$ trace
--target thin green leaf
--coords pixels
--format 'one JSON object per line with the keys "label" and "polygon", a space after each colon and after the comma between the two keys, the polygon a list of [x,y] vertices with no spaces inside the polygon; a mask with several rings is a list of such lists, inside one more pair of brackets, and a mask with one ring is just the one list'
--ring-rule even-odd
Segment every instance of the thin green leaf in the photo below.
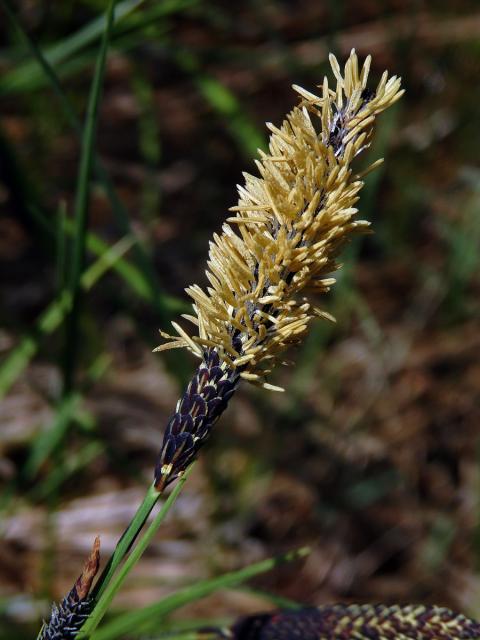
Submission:
{"label": "thin green leaf", "polygon": [[[161,296],[162,308],[166,309],[169,314],[174,313],[187,312],[189,308],[187,304],[182,300],[178,298],[164,294],[160,295],[157,287],[156,293],[144,274],[138,267],[125,258],[116,256],[115,260],[110,262],[110,268],[121,276],[129,286],[133,292],[141,298],[155,304],[155,299]],[[91,253],[100,257],[110,251],[111,247],[97,235],[92,232],[87,232],[86,244],[87,248]],[[73,226],[71,221],[66,221],[66,229],[69,234],[73,234]],[[137,238],[130,236],[130,241],[132,245],[132,251],[134,251],[137,245]]]}
{"label": "thin green leaf", "polygon": [[199,63],[191,52],[183,50],[176,53],[176,61],[184,70],[191,74],[192,80],[205,99],[221,117],[247,158],[257,154],[258,148],[266,148],[266,139],[254,122],[245,112],[234,94],[214,77],[207,74],[201,69]]}
{"label": "thin green leaf", "polygon": [[[46,335],[50,334],[60,326],[71,306],[71,294],[66,290],[44,310],[35,324],[32,334],[23,337],[17,347],[9,354],[0,367],[0,399],[4,396],[38,350],[41,339]],[[117,261],[131,247],[132,239],[124,238],[114,245],[85,271],[81,281],[81,285],[87,292],[114,263],[113,255]],[[91,277],[93,272],[96,277]],[[102,269],[98,268],[101,263]]]}
{"label": "thin green leaf", "polygon": [[103,594],[115,572],[127,554],[161,495],[152,483],[149,488],[142,502],[127,528],[118,542],[114,551],[103,571],[96,583],[91,595],[98,601]]}
{"label": "thin green leaf", "polygon": [[67,215],[66,204],[62,201],[58,207],[56,219],[56,270],[57,274],[56,281],[58,292],[59,294],[66,287],[66,266],[67,244],[67,237],[64,231]]}
{"label": "thin green leaf", "polygon": [[62,399],[56,411],[53,422],[50,428],[44,431],[35,439],[31,454],[25,465],[25,475],[30,479],[36,475],[39,469],[52,452],[62,440],[74,415],[78,410],[81,400],[81,395],[78,393],[71,393]]}
{"label": "thin green leaf", "polygon": [[89,637],[101,621],[113,599],[125,580],[127,576],[140,559],[176,501],[192,469],[192,464],[179,481],[155,517],[137,543],[124,563],[113,577],[108,585],[103,584],[104,592],[98,599],[96,603],[93,611],[81,631],[78,637],[79,640],[84,637]]}
{"label": "thin green leaf", "polygon": [[[54,66],[62,62],[96,41],[105,33],[108,20],[108,16],[102,15],[89,23],[85,26],[48,49],[44,56],[50,65]],[[29,61],[4,75],[0,82],[0,93],[7,93],[30,90],[41,85],[43,77],[35,62]],[[142,4],[145,0],[125,0],[118,4],[115,13],[115,24],[117,24]],[[6,0],[2,0],[2,4],[8,13],[13,14]]]}
{"label": "thin green leaf", "polygon": [[[117,270],[141,296],[150,300],[154,306],[161,320],[165,321],[171,313],[178,312],[179,308],[174,299],[163,294],[151,260],[139,239],[131,228],[129,215],[123,203],[118,196],[111,179],[100,160],[94,156],[94,170],[109,200],[120,231],[123,235],[130,234],[135,237],[134,258],[139,268],[130,267],[122,261],[116,264]],[[68,97],[62,87],[55,70],[35,42],[24,29],[14,13],[10,9],[6,0],[1,1],[13,25],[26,43],[44,75],[58,99],[66,120],[80,138],[82,133],[81,123]],[[36,221],[40,218],[43,226],[46,230],[50,230],[49,224],[41,212],[32,209]],[[91,241],[87,237],[87,247],[98,254],[96,250],[88,245]],[[175,6],[177,10],[182,3],[178,2]],[[115,14],[118,15],[118,5]],[[103,247],[109,247],[104,242]],[[68,228],[73,234],[73,229]],[[168,9],[164,6],[163,11]]]}
{"label": "thin green leaf", "polygon": [[246,157],[256,156],[258,148],[264,149],[266,145],[266,138],[260,131],[256,125],[246,113],[235,96],[229,89],[214,78],[203,74],[195,77],[195,83],[204,97],[223,118],[224,121],[227,125]]}
{"label": "thin green leaf", "polygon": [[259,589],[241,586],[235,590],[250,594],[267,601],[268,603],[272,604],[281,609],[299,609],[306,606],[304,603],[299,602]]}
{"label": "thin green leaf", "polygon": [[[78,55],[83,50],[98,41],[103,34],[106,22],[102,16],[93,20],[79,30],[47,49],[44,55],[48,63],[53,67],[62,66],[62,76],[71,75],[84,67],[86,58]],[[123,33],[130,33],[141,30],[145,25],[151,26],[154,20],[183,10],[199,4],[199,0],[164,0],[160,3],[154,3],[151,8],[136,20],[132,20],[131,14],[146,1],[144,0],[125,0],[118,4],[115,13],[115,35]],[[46,85],[46,78],[32,60],[17,66],[0,79],[0,95],[4,94],[26,92],[41,88]],[[4,8],[8,0],[1,0]]]}
{"label": "thin green leaf", "polygon": [[[167,620],[164,622],[159,624],[155,623],[155,629],[150,632],[155,632],[158,638],[171,638],[182,633],[194,632],[204,628],[219,629],[228,626],[231,622],[231,618],[219,618],[215,617],[211,618],[190,618],[186,620],[180,620],[176,619],[172,620]],[[143,634],[143,627],[141,631]]]}
{"label": "thin green leaf", "polygon": [[100,442],[94,441],[88,443],[77,452],[70,453],[66,458],[61,460],[60,464],[51,470],[46,478],[40,483],[36,485],[30,495],[31,500],[35,502],[40,500],[44,500],[58,490],[67,480],[87,466],[101,454],[105,448]]}
{"label": "thin green leaf", "polygon": [[310,552],[306,547],[281,556],[262,561],[240,570],[232,572],[217,578],[202,581],[178,591],[158,602],[138,610],[121,615],[100,629],[91,636],[91,640],[115,640],[135,630],[140,625],[148,621],[153,624],[159,621],[173,611],[189,603],[209,595],[221,589],[227,589],[261,574],[271,570],[280,565],[306,556]]}
{"label": "thin green leaf", "polygon": [[[81,413],[82,393],[74,392],[61,399],[57,407],[52,425],[35,438],[28,458],[24,467],[24,473],[30,481],[37,473],[46,460],[50,457],[62,440],[70,422],[75,418],[85,429],[91,429],[91,425],[85,418],[85,414]],[[99,354],[88,371],[85,386],[90,386],[102,377],[111,363],[111,358],[105,354]]]}
{"label": "thin green leaf", "polygon": [[71,307],[66,322],[65,349],[63,367],[63,376],[64,394],[69,393],[73,387],[74,376],[76,367],[78,336],[78,326],[80,306],[80,283],[85,257],[85,243],[88,224],[90,183],[98,116],[98,110],[105,72],[107,53],[113,26],[116,0],[110,0],[106,15],[103,35],[91,87],[87,108],[77,183],[74,213],[75,227],[74,238],[68,283],[68,289],[71,296]]}

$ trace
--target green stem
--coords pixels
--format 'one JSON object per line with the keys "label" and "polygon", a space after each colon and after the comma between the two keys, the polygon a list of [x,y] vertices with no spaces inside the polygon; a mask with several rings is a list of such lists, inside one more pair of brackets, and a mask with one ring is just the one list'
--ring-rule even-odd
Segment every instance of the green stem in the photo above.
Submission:
{"label": "green stem", "polygon": [[[113,561],[117,550],[112,557],[112,561],[107,566],[107,574],[100,590],[95,594],[97,602],[92,613],[78,635],[78,640],[89,638],[102,619],[115,595],[122,585],[126,577],[142,556],[163,521],[179,495],[192,467],[191,466],[177,484],[174,489],[120,569],[110,582],[110,578],[115,570]],[[133,541],[145,522],[145,516],[142,522],[141,506],[127,532],[131,532]],[[123,557],[128,550],[125,534],[116,549],[123,543]],[[155,490],[152,484],[142,506],[149,504],[147,499]],[[118,557],[117,567],[120,560],[120,550]],[[157,499],[161,495],[156,492]],[[151,512],[151,508],[146,515]]]}
{"label": "green stem", "polygon": [[96,584],[94,589],[91,594],[97,602],[99,601],[116,570],[123,560],[143,527],[147,519],[161,495],[152,484],[149,488],[142,502],[132,520],[117,544],[114,551]]}

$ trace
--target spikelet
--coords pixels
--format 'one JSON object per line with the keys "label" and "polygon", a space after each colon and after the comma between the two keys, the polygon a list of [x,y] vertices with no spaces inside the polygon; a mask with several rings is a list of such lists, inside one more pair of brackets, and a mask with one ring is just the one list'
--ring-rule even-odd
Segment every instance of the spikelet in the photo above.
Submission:
{"label": "spikelet", "polygon": [[279,611],[271,613],[259,614],[242,618],[230,629],[221,630],[216,636],[235,640],[341,640],[463,640],[480,638],[480,623],[442,607],[418,605],[395,606],[364,604],[366,605],[329,605],[292,611]]}
{"label": "spikelet", "polygon": [[85,564],[83,571],[68,594],[62,600],[59,604],[53,604],[51,615],[48,621],[43,624],[37,640],[74,640],[91,613],[93,609],[93,600],[89,595],[93,581],[99,569],[100,557],[100,539],[96,536],[91,553]]}
{"label": "spikelet", "polygon": [[218,353],[212,349],[207,349],[204,354],[201,365],[197,369],[178,403],[175,411],[169,419],[164,435],[161,449],[156,462],[154,478],[157,491],[161,491],[180,476],[195,459],[200,449],[208,439],[215,423],[226,408],[229,400],[235,391],[239,381],[239,374],[222,365]]}
{"label": "spikelet", "polygon": [[329,60],[337,83],[333,91],[325,77],[319,97],[299,87],[294,87],[301,97],[301,103],[290,112],[280,128],[267,124],[271,134],[268,153],[259,152],[258,177],[245,173],[245,186],[239,186],[239,205],[231,208],[235,215],[227,219],[220,235],[214,234],[210,247],[207,275],[210,285],[205,291],[195,284],[186,290],[193,300],[194,316],[184,316],[196,326],[198,333],[191,336],[175,323],[176,337],[161,333],[169,341],[156,349],[185,347],[201,358],[206,347],[215,349],[226,366],[239,372],[241,377],[270,388],[264,380],[286,347],[301,342],[312,317],[328,315],[313,306],[308,294],[327,292],[334,281],[330,276],[337,268],[336,255],[352,234],[365,231],[369,223],[356,220],[358,194],[363,184],[359,176],[353,173],[351,163],[369,145],[376,116],[401,98],[400,79],[385,72],[374,92],[366,87],[371,60],[368,56],[360,70],[354,49],[345,65],[343,75],[335,57],[331,55]]}

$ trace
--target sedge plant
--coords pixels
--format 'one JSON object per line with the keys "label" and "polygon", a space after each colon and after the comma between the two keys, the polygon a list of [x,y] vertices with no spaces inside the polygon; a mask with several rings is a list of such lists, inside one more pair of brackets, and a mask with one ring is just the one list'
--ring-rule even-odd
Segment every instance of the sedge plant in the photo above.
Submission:
{"label": "sedge plant", "polygon": [[[183,317],[195,327],[193,333],[174,321],[174,336],[161,332],[166,341],[155,350],[186,348],[201,360],[166,427],[152,482],[143,501],[99,577],[93,582],[99,563],[97,542],[81,577],[41,629],[39,639],[73,638],[110,640],[135,629],[145,612],[134,612],[96,629],[124,580],[137,563],[175,501],[198,454],[240,383],[246,381],[273,391],[284,391],[269,382],[269,373],[283,359],[285,350],[303,340],[314,317],[333,319],[317,305],[318,295],[327,292],[334,282],[332,274],[338,267],[337,257],[343,246],[356,234],[368,231],[369,223],[358,219],[356,206],[365,174],[380,164],[380,159],[358,174],[354,161],[370,144],[377,116],[402,96],[400,79],[385,72],[376,87],[369,86],[370,55],[361,66],[353,50],[342,70],[334,55],[329,56],[335,83],[325,78],[317,95],[295,85],[300,100],[279,128],[268,124],[271,133],[268,152],[259,152],[258,175],[244,174],[245,183],[238,187],[240,200],[210,244],[206,290],[195,284],[186,289],[193,302],[193,312]],[[480,638],[477,624],[445,609],[433,607],[394,607],[362,605],[329,607],[255,616],[241,619],[229,629],[199,631],[199,636],[213,635],[237,639],[320,638]],[[276,565],[273,559],[226,577],[197,584],[147,608],[146,614],[164,616],[175,608],[220,587],[234,584]],[[151,522],[146,521],[167,487],[177,481],[176,486]],[[306,553],[302,550],[282,559],[288,560]]]}

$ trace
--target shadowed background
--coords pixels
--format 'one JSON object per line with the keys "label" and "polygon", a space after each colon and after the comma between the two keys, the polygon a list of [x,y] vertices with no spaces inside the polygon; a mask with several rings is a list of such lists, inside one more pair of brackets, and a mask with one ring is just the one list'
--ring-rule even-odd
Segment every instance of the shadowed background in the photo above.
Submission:
{"label": "shadowed background", "polygon": [[276,371],[271,381],[287,388],[281,395],[242,385],[216,428],[170,519],[114,604],[116,611],[140,607],[183,585],[307,543],[314,549],[308,559],[257,579],[252,589],[224,591],[179,612],[177,619],[226,619],[271,605],[258,591],[313,604],[332,602],[422,602],[446,605],[480,617],[480,482],[479,461],[480,351],[479,310],[480,183],[478,118],[480,63],[480,14],[476,2],[457,2],[454,12],[442,2],[207,2],[188,0],[118,2],[118,11],[128,13],[117,25],[110,50],[96,148],[104,170],[94,177],[87,244],[88,265],[74,346],[65,339],[62,293],[71,258],[72,214],[80,146],[71,114],[83,116],[102,29],[100,0],[54,3],[17,0],[13,8],[26,33],[41,47],[61,80],[65,97],[38,66],[24,38],[2,12],[0,24],[0,292],[1,296],[0,429],[1,532],[0,561],[0,638],[32,637],[48,602],[68,592],[97,533],[106,558],[135,510],[151,477],[164,426],[195,363],[186,353],[151,354],[159,339],[157,331],[189,308],[183,288],[195,281],[203,285],[209,237],[219,230],[228,207],[234,205],[242,170],[254,171],[253,156],[266,142],[265,120],[278,125],[296,100],[292,82],[313,91],[326,72],[329,50],[342,62],[354,46],[361,59],[372,53],[372,83],[385,68],[403,77],[406,96],[380,118],[369,159],[385,156],[385,164],[367,179],[360,204],[361,217],[372,221],[375,235],[357,239],[347,249],[336,287],[320,304],[337,318],[337,325],[316,321],[303,347],[289,354],[295,366]]}

